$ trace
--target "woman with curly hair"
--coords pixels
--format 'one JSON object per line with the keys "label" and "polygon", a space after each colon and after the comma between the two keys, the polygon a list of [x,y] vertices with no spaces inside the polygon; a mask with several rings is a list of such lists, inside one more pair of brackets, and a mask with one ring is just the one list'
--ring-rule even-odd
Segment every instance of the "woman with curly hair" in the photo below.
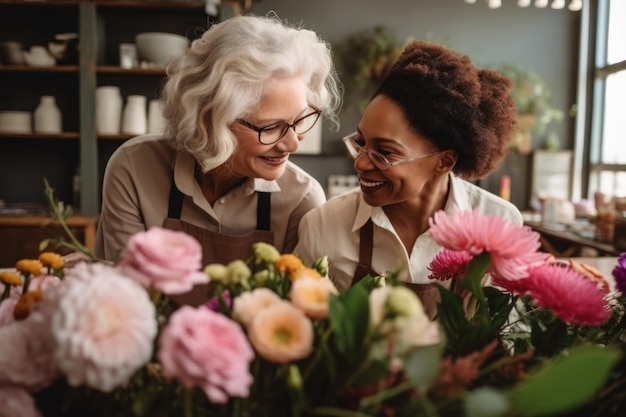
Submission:
{"label": "woman with curly hair", "polygon": [[429,283],[429,263],[442,248],[429,236],[429,218],[440,209],[449,214],[459,210],[478,210],[485,214],[497,215],[519,224],[523,222],[521,214],[514,205],[466,180],[487,176],[505,154],[516,120],[516,106],[510,94],[512,82],[497,71],[476,68],[470,59],[434,43],[413,41],[406,48],[381,83],[362,116],[356,132],[344,138],[349,155],[355,160],[354,165],[360,179],[360,187],[335,198],[304,216],[299,227],[299,242],[294,251],[308,263],[323,254],[328,254],[331,267],[329,273],[339,290],[349,287],[368,274],[379,275],[400,270],[402,280],[415,289],[432,317],[436,311],[437,289]]}
{"label": "woman with curly hair", "polygon": [[[129,140],[117,149],[107,164],[103,186],[103,201],[94,252],[97,256],[114,261],[131,235],[155,225],[187,232],[198,239],[203,249],[203,265],[216,262],[225,264],[235,259],[247,259],[252,243],[262,241],[272,244],[282,252],[291,252],[296,244],[298,225],[303,214],[326,201],[324,189],[313,177],[290,162],[289,158],[322,115],[338,127],[337,111],[341,102],[341,86],[333,66],[330,46],[312,31],[290,25],[274,16],[235,16],[212,26],[199,38],[194,40],[186,53],[168,66],[162,97],[166,126],[163,134],[148,134]],[[202,296],[190,304],[203,302]]]}

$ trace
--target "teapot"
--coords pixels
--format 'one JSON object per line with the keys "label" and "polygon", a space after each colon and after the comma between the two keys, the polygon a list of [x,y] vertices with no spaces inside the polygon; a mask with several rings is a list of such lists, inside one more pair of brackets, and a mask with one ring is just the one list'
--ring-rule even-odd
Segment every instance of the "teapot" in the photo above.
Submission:
{"label": "teapot", "polygon": [[29,51],[23,51],[23,56],[25,61],[27,65],[33,66],[44,67],[54,66],[56,63],[55,59],[46,47],[39,45],[35,45],[31,47]]}

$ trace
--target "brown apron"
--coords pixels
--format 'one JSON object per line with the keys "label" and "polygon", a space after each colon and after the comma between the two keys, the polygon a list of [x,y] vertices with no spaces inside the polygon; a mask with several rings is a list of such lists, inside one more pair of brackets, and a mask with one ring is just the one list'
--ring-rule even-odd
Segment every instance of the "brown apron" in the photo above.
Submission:
{"label": "brown apron", "polygon": [[[359,259],[352,282],[352,286],[368,274],[372,276],[379,276],[380,274],[373,270],[371,265],[372,261],[373,235],[373,223],[371,217],[360,230],[360,238]],[[432,320],[437,312],[437,304],[441,299],[439,291],[435,285],[429,284],[420,284],[403,282],[403,284],[414,292],[420,299],[424,307],[426,313]],[[466,309],[467,309],[472,294],[458,283],[455,287],[455,293],[463,298],[463,302]],[[443,282],[436,281],[446,288],[450,288],[451,279]]]}
{"label": "brown apron", "polygon": [[[182,231],[196,238],[202,246],[203,252],[202,266],[212,263],[220,263],[225,265],[234,260],[239,259],[245,260],[250,256],[252,244],[258,242],[273,244],[273,235],[270,230],[271,205],[269,192],[257,192],[257,229],[244,235],[230,235],[205,229],[181,220],[182,207],[184,196],[172,180],[169,199],[168,216],[163,223],[163,228]],[[184,294],[176,295],[170,297],[177,305],[187,304],[194,306],[198,306],[208,301],[208,284],[197,285],[190,291]]]}

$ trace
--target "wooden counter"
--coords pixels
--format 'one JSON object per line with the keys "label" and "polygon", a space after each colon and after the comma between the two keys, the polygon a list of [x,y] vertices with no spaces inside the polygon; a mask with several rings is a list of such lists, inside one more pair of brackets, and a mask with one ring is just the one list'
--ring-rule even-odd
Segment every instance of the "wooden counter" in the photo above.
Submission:
{"label": "wooden counter", "polygon": [[537,222],[526,221],[524,225],[527,225],[540,234],[540,239],[542,246],[542,250],[550,253],[557,257],[567,257],[584,256],[583,249],[588,248],[594,249],[599,256],[619,256],[622,251],[617,250],[612,244],[585,238],[566,230],[562,230],[546,227]]}

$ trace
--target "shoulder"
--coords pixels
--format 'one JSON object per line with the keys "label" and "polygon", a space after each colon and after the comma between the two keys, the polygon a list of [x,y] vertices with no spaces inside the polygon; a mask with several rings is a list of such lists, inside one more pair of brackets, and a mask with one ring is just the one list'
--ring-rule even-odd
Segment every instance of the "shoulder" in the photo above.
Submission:
{"label": "shoulder", "polygon": [[116,158],[122,155],[134,161],[151,159],[157,157],[171,158],[175,154],[175,150],[170,145],[163,137],[157,134],[148,134],[132,138],[126,141],[116,149],[111,158]]}
{"label": "shoulder", "polygon": [[351,227],[359,205],[360,199],[360,188],[355,188],[355,189],[334,197],[329,200],[322,205],[313,209],[305,215],[307,217],[311,220],[315,219],[316,223],[322,223],[337,224],[339,219],[341,224],[345,224]]}
{"label": "shoulder", "polygon": [[459,178],[455,178],[454,183],[457,188],[454,193],[464,194],[467,199],[471,209],[479,209],[483,214],[499,216],[518,224],[523,224],[523,218],[521,212],[515,205],[504,199],[468,181]]}
{"label": "shoulder", "polygon": [[282,191],[292,195],[292,196],[299,195],[304,198],[308,195],[313,195],[317,197],[323,197],[324,202],[326,199],[324,189],[317,179],[307,172],[290,161],[289,161],[283,175],[276,180]]}

